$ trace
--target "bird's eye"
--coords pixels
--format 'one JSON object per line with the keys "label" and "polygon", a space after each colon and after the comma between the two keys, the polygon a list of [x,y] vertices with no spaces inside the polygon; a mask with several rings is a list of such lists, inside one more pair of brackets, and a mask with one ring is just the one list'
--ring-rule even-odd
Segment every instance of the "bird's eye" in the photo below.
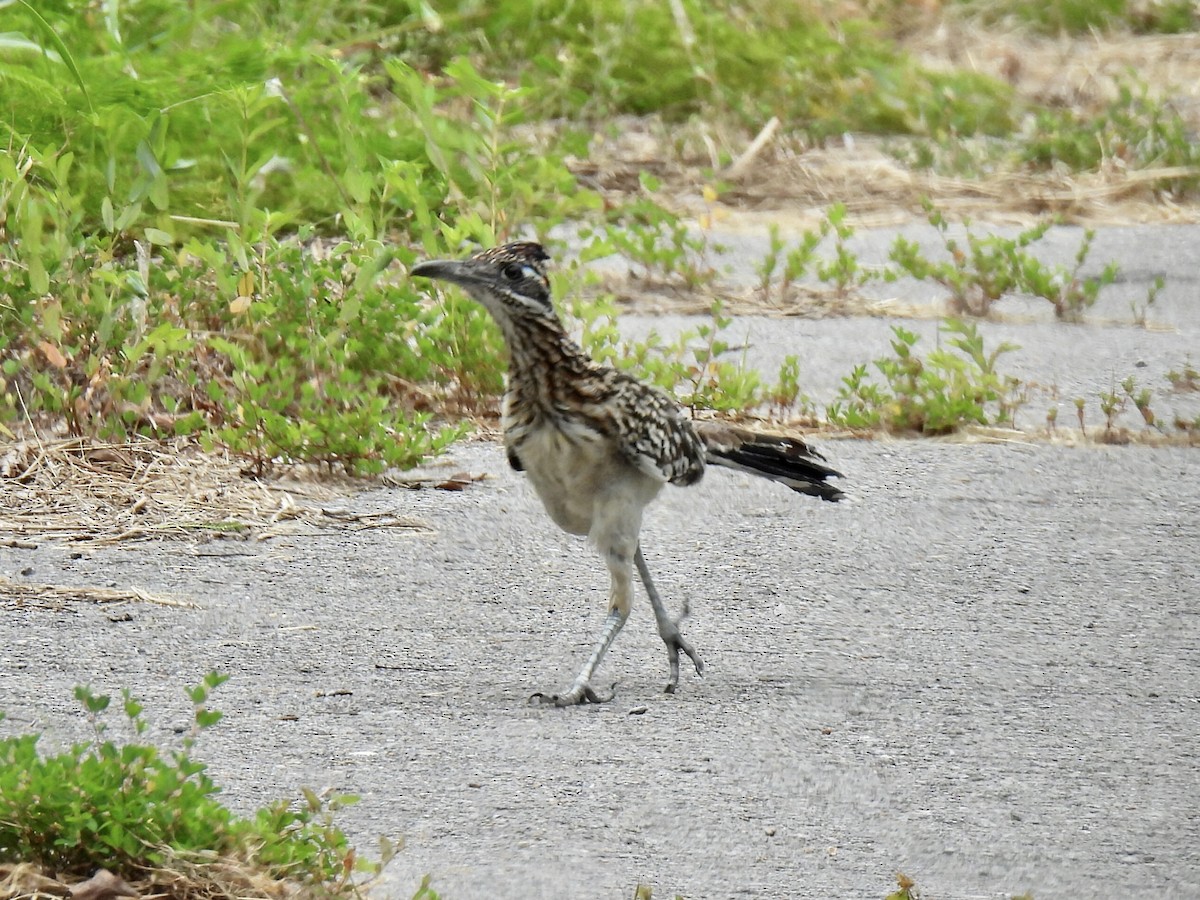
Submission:
{"label": "bird's eye", "polygon": [[512,281],[516,281],[522,279],[525,273],[524,267],[516,263],[508,263],[502,270],[503,275],[508,279]]}

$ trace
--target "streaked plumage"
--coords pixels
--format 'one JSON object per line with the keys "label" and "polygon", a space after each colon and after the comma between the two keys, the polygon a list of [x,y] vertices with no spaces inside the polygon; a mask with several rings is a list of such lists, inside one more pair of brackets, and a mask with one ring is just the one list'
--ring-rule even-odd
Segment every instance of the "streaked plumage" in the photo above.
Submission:
{"label": "streaked plumage", "polygon": [[671,672],[667,691],[677,688],[679,651],[688,654],[700,674],[703,664],[664,607],[651,581],[638,542],[642,512],[665,483],[688,486],[701,480],[707,464],[732,468],[780,482],[797,491],[836,501],[843,494],[826,480],[838,475],[815,450],[796,438],[758,433],[722,423],[692,421],[676,400],[664,392],[588,357],[566,333],[552,306],[545,264],[549,257],[539,243],[517,242],[486,250],[461,261],[431,261],[415,265],[411,274],[454,282],[490,312],[504,334],[511,356],[502,420],[506,452],[512,467],[527,474],[552,519],[567,532],[589,536],[607,561],[612,579],[609,616],[599,643],[569,691],[543,698],[561,705],[601,700],[589,684],[596,668],[629,614],[632,592],[632,570],[636,565],[654,610],[659,631],[668,649]]}

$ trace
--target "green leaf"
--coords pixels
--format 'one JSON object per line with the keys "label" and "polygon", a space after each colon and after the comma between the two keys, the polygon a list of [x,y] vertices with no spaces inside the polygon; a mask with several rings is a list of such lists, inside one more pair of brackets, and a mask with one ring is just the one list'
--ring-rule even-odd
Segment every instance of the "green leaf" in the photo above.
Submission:
{"label": "green leaf", "polygon": [[21,34],[16,32],[0,33],[0,55],[13,56],[29,53],[41,55],[58,63],[63,62],[62,58],[57,52],[45,48]]}
{"label": "green leaf", "polygon": [[87,103],[89,111],[94,111],[86,85],[70,51],[56,31],[44,17],[26,0],[16,0],[16,2],[27,10],[45,31],[48,38],[55,47],[74,78],[82,93]]}

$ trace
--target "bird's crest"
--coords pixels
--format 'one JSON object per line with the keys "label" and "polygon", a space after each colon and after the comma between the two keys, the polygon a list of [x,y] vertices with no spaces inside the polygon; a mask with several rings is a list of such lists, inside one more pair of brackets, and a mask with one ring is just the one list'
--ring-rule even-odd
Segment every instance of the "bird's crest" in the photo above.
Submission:
{"label": "bird's crest", "polygon": [[[543,294],[548,300],[549,294],[549,285],[546,262],[550,259],[549,255],[541,244],[529,241],[517,241],[508,243],[481,251],[471,257],[472,261],[488,264],[496,267],[504,279],[510,284],[516,286],[524,282],[527,288],[523,293]],[[531,292],[527,287],[534,285],[541,289]]]}

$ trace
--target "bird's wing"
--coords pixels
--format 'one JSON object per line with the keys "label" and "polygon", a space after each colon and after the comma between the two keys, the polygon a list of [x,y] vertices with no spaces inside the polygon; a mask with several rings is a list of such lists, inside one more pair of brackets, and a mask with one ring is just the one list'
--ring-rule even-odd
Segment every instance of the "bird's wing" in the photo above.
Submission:
{"label": "bird's wing", "polygon": [[610,382],[612,392],[609,403],[605,404],[611,420],[611,429],[621,453],[642,472],[662,481],[682,485],[693,484],[702,477],[705,463],[705,452],[691,421],[676,400],[660,390],[621,373],[615,373]]}

